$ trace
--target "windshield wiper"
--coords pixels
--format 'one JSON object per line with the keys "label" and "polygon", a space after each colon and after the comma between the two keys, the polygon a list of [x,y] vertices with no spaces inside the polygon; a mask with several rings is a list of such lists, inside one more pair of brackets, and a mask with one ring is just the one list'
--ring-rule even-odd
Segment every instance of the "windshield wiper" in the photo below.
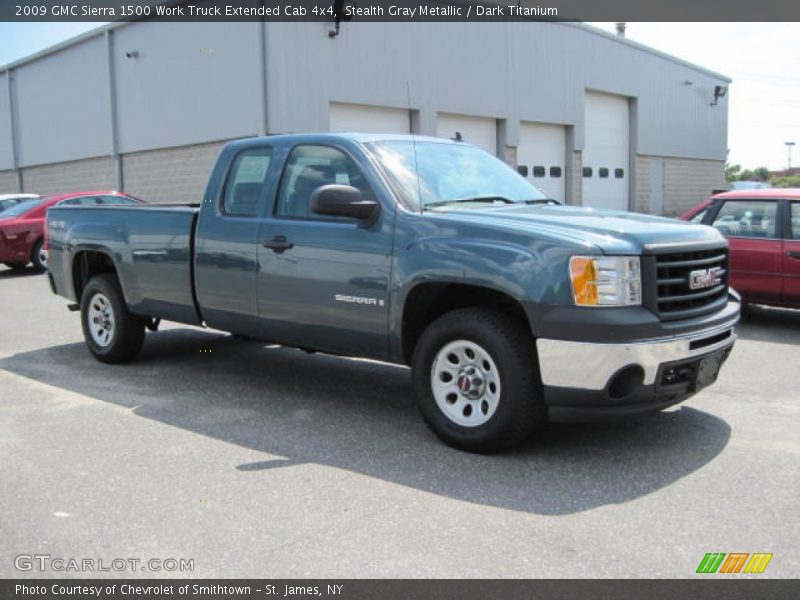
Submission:
{"label": "windshield wiper", "polygon": [[501,202],[507,204],[515,204],[516,202],[505,197],[499,196],[480,196],[476,197],[464,198],[437,201],[424,204],[424,208],[442,206],[452,204],[483,202],[490,203]]}

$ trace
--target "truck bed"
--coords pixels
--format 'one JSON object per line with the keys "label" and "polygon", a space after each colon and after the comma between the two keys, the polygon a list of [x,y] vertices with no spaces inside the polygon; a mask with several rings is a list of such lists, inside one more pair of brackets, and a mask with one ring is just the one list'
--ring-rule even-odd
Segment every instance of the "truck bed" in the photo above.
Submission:
{"label": "truck bed", "polygon": [[193,294],[193,239],[199,208],[195,205],[140,205],[136,206],[64,206],[51,208],[48,213],[50,249],[48,265],[52,283],[57,292],[80,302],[73,289],[75,270],[80,263],[76,260],[82,252],[101,252],[114,262],[130,310],[135,314],[149,317],[153,316],[185,323],[200,323]]}

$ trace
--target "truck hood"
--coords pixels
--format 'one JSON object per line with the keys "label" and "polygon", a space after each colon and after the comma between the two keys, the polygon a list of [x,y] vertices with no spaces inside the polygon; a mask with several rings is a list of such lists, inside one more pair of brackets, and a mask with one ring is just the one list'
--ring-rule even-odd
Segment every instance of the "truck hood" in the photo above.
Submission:
{"label": "truck hood", "polygon": [[680,220],[621,211],[564,206],[544,205],[502,206],[488,208],[456,209],[436,211],[441,218],[479,226],[483,224],[489,227],[541,235],[551,235],[584,245],[591,244],[607,254],[640,254],[654,251],[664,247],[686,245],[725,244],[725,238],[715,229],[708,226],[691,224]]}

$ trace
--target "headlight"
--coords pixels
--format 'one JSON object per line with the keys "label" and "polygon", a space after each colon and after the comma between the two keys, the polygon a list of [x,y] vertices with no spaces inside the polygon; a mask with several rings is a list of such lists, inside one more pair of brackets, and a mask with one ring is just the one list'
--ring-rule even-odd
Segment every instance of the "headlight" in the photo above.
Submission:
{"label": "headlight", "polygon": [[612,257],[603,257],[573,256],[570,261],[570,273],[574,302],[580,306],[628,306],[641,304],[641,273],[639,257],[626,256]]}

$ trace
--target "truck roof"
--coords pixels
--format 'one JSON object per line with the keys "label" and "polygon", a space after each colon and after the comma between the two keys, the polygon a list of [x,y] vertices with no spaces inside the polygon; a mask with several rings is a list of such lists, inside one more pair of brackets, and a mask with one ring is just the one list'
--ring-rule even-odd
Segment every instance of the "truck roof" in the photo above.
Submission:
{"label": "truck roof", "polygon": [[230,142],[234,144],[254,145],[265,140],[289,140],[301,142],[324,139],[337,140],[349,140],[361,144],[380,141],[405,141],[428,142],[448,144],[465,143],[436,137],[406,134],[384,133],[336,132],[338,133],[314,133],[280,134],[243,139]]}

